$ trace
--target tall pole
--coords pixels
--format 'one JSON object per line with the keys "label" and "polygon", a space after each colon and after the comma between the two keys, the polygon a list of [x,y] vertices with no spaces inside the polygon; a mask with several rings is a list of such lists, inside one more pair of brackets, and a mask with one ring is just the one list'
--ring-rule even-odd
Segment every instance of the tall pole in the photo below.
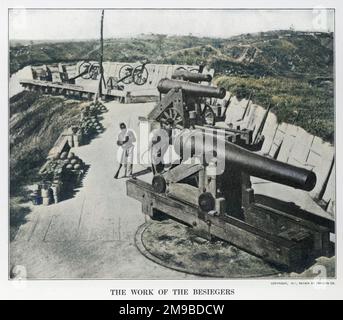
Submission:
{"label": "tall pole", "polygon": [[98,92],[99,94],[99,98],[101,98],[102,94],[102,83],[103,81],[105,86],[105,83],[103,71],[103,26],[104,14],[104,10],[102,10],[101,20],[100,35],[100,59],[99,63],[100,67],[100,76]]}

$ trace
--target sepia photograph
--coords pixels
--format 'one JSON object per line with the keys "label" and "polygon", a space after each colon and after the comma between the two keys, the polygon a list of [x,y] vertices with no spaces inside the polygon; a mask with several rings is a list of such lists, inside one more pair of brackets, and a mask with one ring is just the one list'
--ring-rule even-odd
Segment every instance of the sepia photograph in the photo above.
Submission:
{"label": "sepia photograph", "polygon": [[238,279],[242,280],[337,279],[336,271],[335,68],[335,9],[327,8],[222,8],[126,8],[8,8],[8,87],[9,201],[8,278],[34,280],[187,280]]}

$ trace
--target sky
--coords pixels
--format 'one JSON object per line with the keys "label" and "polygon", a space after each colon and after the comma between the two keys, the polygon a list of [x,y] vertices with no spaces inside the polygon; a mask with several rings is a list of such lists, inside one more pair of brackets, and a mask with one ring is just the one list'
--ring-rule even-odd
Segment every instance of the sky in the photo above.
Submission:
{"label": "sky", "polygon": [[[172,35],[186,35],[218,37],[225,38],[239,34],[282,29],[286,30],[291,28],[302,31],[334,31],[334,11],[322,9],[308,10],[178,10],[130,10],[106,9],[104,23],[104,37],[109,38],[134,36],[140,34],[158,33]],[[11,40],[57,40],[80,39],[94,39],[99,37],[99,30],[101,11],[96,9],[92,10],[30,9],[10,9],[9,14],[9,36]]]}

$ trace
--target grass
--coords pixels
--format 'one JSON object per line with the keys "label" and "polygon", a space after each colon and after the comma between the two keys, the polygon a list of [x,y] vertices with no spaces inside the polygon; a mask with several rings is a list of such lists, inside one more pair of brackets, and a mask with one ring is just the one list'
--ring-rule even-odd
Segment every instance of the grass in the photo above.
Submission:
{"label": "grass", "polygon": [[10,98],[10,117],[14,114],[26,111],[40,96],[40,94],[36,92],[33,92],[23,91]]}
{"label": "grass", "polygon": [[16,195],[17,192],[23,185],[35,183],[39,178],[37,174],[44,162],[48,153],[63,130],[78,123],[82,102],[75,100],[67,100],[63,97],[54,97],[35,94],[25,91],[12,99],[10,103],[10,114],[12,114],[10,121],[10,177],[11,195]]}
{"label": "grass", "polygon": [[282,77],[266,77],[262,78],[248,77],[222,76],[215,79],[218,86],[221,86],[235,95],[240,99],[248,98],[252,89],[253,93],[252,101],[257,104],[266,108],[271,103],[272,110],[277,116],[279,122],[285,122],[294,124],[301,127],[310,133],[318,136],[331,143],[334,143],[334,99],[332,83],[324,83],[317,85],[311,85],[305,80]]}
{"label": "grass", "polygon": [[[199,64],[203,62],[215,69],[217,74],[243,75],[248,74],[258,76],[271,75],[295,75],[299,77],[317,75],[332,75],[333,53],[332,47],[333,43],[333,33],[325,33],[314,35],[287,30],[281,30],[270,32],[249,34],[228,38],[219,38],[197,37],[191,35],[183,36],[168,36],[161,34],[142,35],[130,38],[120,38],[104,39],[104,61],[131,62],[141,61],[147,59],[154,63],[183,64]],[[34,43],[12,44],[10,48],[10,74],[27,65],[48,64],[60,62],[74,62],[86,59],[93,60],[99,60],[99,41],[95,40],[88,41],[47,43]],[[248,45],[249,48],[247,59],[239,60]]]}

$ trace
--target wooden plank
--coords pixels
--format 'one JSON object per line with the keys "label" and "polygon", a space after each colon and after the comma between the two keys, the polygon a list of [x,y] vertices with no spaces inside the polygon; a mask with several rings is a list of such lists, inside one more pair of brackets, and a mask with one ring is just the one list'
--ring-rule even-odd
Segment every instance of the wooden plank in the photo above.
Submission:
{"label": "wooden plank", "polygon": [[327,210],[328,213],[333,217],[335,217],[336,196],[335,194],[336,192],[336,182],[335,184],[336,174],[335,165],[334,163],[331,173],[323,196],[323,200],[328,203]]}
{"label": "wooden plank", "polygon": [[197,217],[197,211],[196,207],[188,204],[183,203],[179,201],[168,198],[165,194],[158,194],[154,192],[151,185],[145,182],[138,179],[135,180],[131,179],[126,181],[127,191],[127,195],[141,202],[142,202],[143,206],[146,206],[160,210],[163,212],[168,213],[172,209],[172,216],[183,221],[185,223],[190,225],[194,222]]}
{"label": "wooden plank", "polygon": [[265,109],[260,106],[253,104],[251,106],[251,111],[252,109],[251,115],[250,115],[247,128],[253,130],[253,134],[252,138],[253,142],[256,138],[257,133],[258,135],[258,129],[260,126],[264,118],[266,111]]}
{"label": "wooden plank", "polygon": [[151,185],[143,181],[130,179],[126,182],[127,186],[127,195],[140,201],[153,208],[160,210],[177,219],[200,230],[208,231],[212,235],[229,242],[236,246],[261,257],[268,261],[293,267],[301,263],[304,255],[308,254],[309,250],[307,241],[294,242],[265,232],[240,220],[228,216],[214,217],[205,215],[205,219],[199,219],[198,207],[177,200],[171,199],[163,194],[157,194],[153,192]]}
{"label": "wooden plank", "polygon": [[298,127],[290,124],[288,124],[286,129],[281,148],[278,155],[277,160],[284,162],[288,162],[291,153],[294,146],[296,137],[298,133]]}
{"label": "wooden plank", "polygon": [[279,149],[283,141],[288,124],[284,123],[280,123],[282,124],[279,124],[276,130],[271,147],[269,151],[269,156],[273,158],[275,158],[274,157]]}
{"label": "wooden plank", "polygon": [[294,165],[304,167],[314,138],[314,136],[310,134],[303,129],[299,127],[298,128],[297,134],[295,138],[293,147],[289,155],[288,159],[288,163]]}
{"label": "wooden plank", "polygon": [[[212,234],[219,238],[229,242],[234,245],[243,250],[263,258],[264,260],[281,265],[292,266],[299,263],[298,254],[296,257],[296,263],[292,262],[291,246],[286,246],[280,245],[264,236],[259,233],[255,233],[244,229],[238,226],[228,223],[218,225],[211,225],[210,230]],[[205,227],[206,227],[205,222],[199,222]]]}
{"label": "wooden plank", "polygon": [[177,183],[175,184],[173,183],[169,185],[167,193],[169,197],[176,199],[178,199],[186,203],[196,206],[198,205],[199,193],[199,189],[188,184]]}
{"label": "wooden plank", "polygon": [[240,103],[234,95],[231,99],[231,101],[226,114],[226,118],[225,122],[228,123],[233,123],[233,124],[240,119],[241,119],[245,109],[241,102]]}
{"label": "wooden plank", "polygon": [[65,135],[61,134],[57,140],[56,141],[52,149],[51,148],[48,154],[48,158],[51,158],[55,156],[63,150],[66,144],[67,142],[68,144],[68,137]]}
{"label": "wooden plank", "polygon": [[200,170],[203,166],[200,164],[181,164],[163,174],[164,178],[169,182],[177,182],[185,178],[194,174]]}
{"label": "wooden plank", "polygon": [[306,161],[306,165],[308,169],[312,169],[316,174],[317,178],[317,182],[315,187],[310,193],[312,198],[319,198],[322,193],[324,185],[327,180],[329,176],[330,170],[332,166],[332,162],[334,161],[334,150],[333,146],[328,143],[324,142],[321,138],[315,137],[312,144]]}
{"label": "wooden plank", "polygon": [[308,220],[298,217],[292,215],[279,210],[274,209],[261,204],[255,203],[245,212],[245,216],[246,222],[259,228],[284,238],[290,232],[288,231],[293,230],[293,234],[299,234],[308,233],[313,239],[312,253],[316,256],[329,254],[329,230],[328,228],[314,223]]}
{"label": "wooden plank", "polygon": [[272,146],[273,141],[278,125],[276,115],[270,112],[269,113],[266,122],[262,131],[262,134],[265,138],[261,151],[261,154],[266,155],[268,155]]}

